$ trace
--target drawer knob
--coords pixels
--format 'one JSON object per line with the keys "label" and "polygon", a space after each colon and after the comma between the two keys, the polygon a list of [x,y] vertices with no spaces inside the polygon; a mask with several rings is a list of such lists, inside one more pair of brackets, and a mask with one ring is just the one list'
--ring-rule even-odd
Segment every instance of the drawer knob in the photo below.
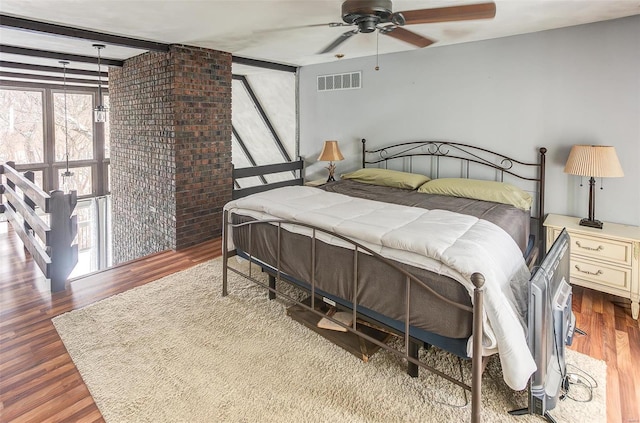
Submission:
{"label": "drawer knob", "polygon": [[579,241],[575,241],[576,245],[580,248],[591,251],[599,251],[604,250],[604,246],[600,245],[596,248],[586,246],[582,246]]}
{"label": "drawer knob", "polygon": [[575,265],[575,267],[579,272],[584,273],[590,275],[591,275],[597,276],[602,274],[604,273],[600,270],[599,270],[596,272],[592,272],[580,269],[578,265]]}

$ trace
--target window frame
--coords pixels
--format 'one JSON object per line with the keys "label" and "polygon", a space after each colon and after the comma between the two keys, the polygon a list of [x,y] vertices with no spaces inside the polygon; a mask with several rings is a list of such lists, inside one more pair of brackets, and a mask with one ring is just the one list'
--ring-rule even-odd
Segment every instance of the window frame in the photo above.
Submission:
{"label": "window frame", "polygon": [[[43,151],[44,163],[16,163],[16,169],[21,172],[30,171],[43,171],[43,184],[42,189],[47,192],[55,190],[61,185],[60,176],[67,163],[63,161],[56,161],[55,152],[55,128],[53,95],[64,91],[65,86],[57,84],[47,84],[17,81],[4,81],[2,89],[25,91],[38,91],[42,93],[43,115]],[[69,167],[72,172],[74,167],[91,167],[92,185],[91,194],[78,196],[81,199],[107,195],[108,179],[107,169],[110,164],[110,158],[106,158],[104,153],[105,139],[104,123],[93,122],[93,159],[69,160]],[[67,93],[92,94],[92,110],[96,107],[99,93],[97,87],[67,86]],[[102,87],[102,96],[108,95],[108,90]]]}
{"label": "window frame", "polygon": [[[39,171],[45,166],[47,154],[46,137],[47,137],[46,130],[46,93],[44,88],[37,88],[27,89],[7,84],[3,84],[0,88],[4,90],[19,91],[23,91],[40,92],[41,96],[42,104],[42,124],[43,126],[42,131],[43,135],[42,140],[42,156],[45,160],[42,162],[38,162],[28,164],[33,167],[37,167]],[[37,170],[29,168],[28,170]]]}

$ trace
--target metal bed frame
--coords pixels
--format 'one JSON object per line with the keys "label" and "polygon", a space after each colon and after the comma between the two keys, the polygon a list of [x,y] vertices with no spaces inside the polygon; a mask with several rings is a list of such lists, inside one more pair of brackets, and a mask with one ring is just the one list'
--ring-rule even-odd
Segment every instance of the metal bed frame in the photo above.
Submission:
{"label": "metal bed frame", "polygon": [[[228,270],[244,277],[267,290],[271,300],[278,295],[321,317],[327,318],[352,333],[404,359],[411,366],[421,367],[471,392],[471,422],[476,423],[481,421],[481,379],[487,357],[482,357],[482,321],[485,277],[479,273],[474,273],[471,278],[474,287],[472,307],[452,301],[440,295],[423,282],[391,261],[366,247],[342,235],[326,231],[311,225],[279,219],[256,220],[234,224],[229,217],[233,210],[224,210],[223,215],[223,277],[222,296],[228,296]],[[453,307],[473,313],[472,334],[473,349],[472,354],[472,373],[470,385],[458,380],[419,360],[409,321],[411,307],[410,294],[413,283]],[[466,177],[470,176],[470,164],[475,163],[495,169],[499,172],[501,181],[505,173],[522,179],[538,182],[538,221],[541,228],[544,215],[544,177],[546,148],[539,148],[539,163],[525,163],[488,150],[464,144],[442,141],[406,142],[374,150],[366,150],[366,140],[362,138],[362,165],[382,163],[386,167],[390,160],[408,159],[412,168],[414,157],[428,156],[435,160],[435,178],[439,173],[440,160],[444,158],[461,160],[465,165]],[[357,298],[358,270],[358,257],[360,253],[365,253],[384,263],[404,276],[404,311],[403,350],[397,349],[369,336],[358,329],[358,317],[366,316],[366,309],[360,306]],[[347,299],[353,315],[353,327],[345,325],[315,309],[316,296],[326,295],[316,284],[315,276],[316,250],[317,237],[319,233],[324,233],[350,244],[353,251],[353,298]],[[299,281],[281,271],[281,256],[282,234],[288,224],[305,227],[311,232],[311,281]],[[277,249],[275,266],[262,262],[253,255],[252,232],[257,225],[271,225],[277,227]],[[243,256],[269,274],[269,282],[265,283],[255,277],[250,264],[248,274],[229,265],[229,258],[236,255]],[[249,246],[244,250],[228,250],[228,230],[246,228],[249,234]],[[281,280],[310,291],[312,304],[307,305],[276,288]],[[513,171],[515,165],[536,168],[538,176],[523,176]]]}
{"label": "metal bed frame", "polygon": [[[543,147],[539,148],[538,162],[533,163],[520,161],[496,152],[467,144],[447,141],[412,141],[399,143],[376,149],[366,150],[366,139],[362,139],[362,168],[368,165],[381,164],[387,169],[389,163],[401,160],[409,160],[408,166],[404,165],[410,173],[413,169],[415,158],[429,158],[433,162],[429,164],[432,179],[439,178],[441,163],[450,159],[459,160],[463,165],[461,177],[471,178],[472,169],[471,164],[477,164],[484,168],[491,168],[497,171],[497,180],[503,183],[505,174],[520,180],[535,182],[538,186],[537,197],[537,216],[531,216],[538,221],[536,226],[538,244],[544,252],[544,212],[546,156],[547,149]],[[524,174],[527,169],[531,171],[529,176]],[[515,173],[515,168],[523,170]]]}

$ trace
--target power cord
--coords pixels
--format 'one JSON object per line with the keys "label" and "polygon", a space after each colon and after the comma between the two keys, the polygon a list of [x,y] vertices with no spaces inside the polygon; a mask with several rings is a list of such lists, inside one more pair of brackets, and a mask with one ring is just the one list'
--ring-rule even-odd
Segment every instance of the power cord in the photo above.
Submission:
{"label": "power cord", "polygon": [[589,402],[593,400],[593,392],[598,386],[597,381],[589,374],[583,370],[571,364],[567,363],[567,367],[574,369],[572,372],[567,372],[566,376],[562,383],[563,392],[561,399],[569,398],[570,399],[577,402]]}

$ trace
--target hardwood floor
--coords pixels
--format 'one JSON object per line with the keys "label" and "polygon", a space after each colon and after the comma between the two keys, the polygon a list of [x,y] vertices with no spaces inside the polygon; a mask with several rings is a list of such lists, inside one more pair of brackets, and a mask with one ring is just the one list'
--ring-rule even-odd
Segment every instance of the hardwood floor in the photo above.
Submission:
{"label": "hardwood floor", "polygon": [[[20,240],[4,222],[0,225],[0,422],[13,422],[104,421],[51,322],[53,317],[149,282],[221,255],[220,239],[177,252],[164,252],[71,282],[67,291],[51,295],[36,289],[44,280],[35,264],[25,253]],[[640,325],[631,318],[629,305],[622,300],[595,291],[574,287],[573,307],[577,318],[577,326],[587,332],[588,336],[577,336],[571,348],[607,362],[607,414],[609,423],[640,423]]]}
{"label": "hardwood floor", "polygon": [[0,225],[0,422],[85,422],[104,421],[57,333],[51,321],[53,317],[89,304],[221,255],[221,244],[219,239],[177,252],[163,252],[71,282],[67,291],[54,294],[39,292],[36,287],[44,284],[44,279],[36,265],[26,254],[18,237],[7,226],[6,222]]}
{"label": "hardwood floor", "polygon": [[640,421],[640,324],[632,318],[628,300],[584,288],[574,287],[573,308],[576,318],[576,326],[586,332],[588,336],[577,335],[571,348],[595,358],[603,360],[607,363],[607,422],[612,423],[620,422],[627,423],[636,423]]}

